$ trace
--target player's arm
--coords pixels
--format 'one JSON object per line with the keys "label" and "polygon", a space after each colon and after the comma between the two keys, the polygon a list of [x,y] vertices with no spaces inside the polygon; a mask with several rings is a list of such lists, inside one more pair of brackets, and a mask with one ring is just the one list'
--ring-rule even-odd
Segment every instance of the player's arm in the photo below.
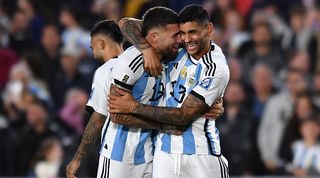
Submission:
{"label": "player's arm", "polygon": [[131,113],[155,121],[168,124],[181,125],[188,125],[193,119],[201,116],[209,110],[209,106],[203,101],[196,97],[191,94],[189,94],[184,102],[180,108],[159,107],[151,106],[143,104],[136,102],[132,96],[128,93],[121,90],[114,91],[117,92],[123,96],[120,97],[109,95],[109,112],[112,113],[127,113],[127,114]]}
{"label": "player's arm", "polygon": [[154,51],[152,47],[147,41],[142,34],[142,21],[138,19],[132,18],[122,18],[119,22],[118,24],[123,35],[127,41],[128,41],[138,49],[143,55],[144,65],[144,69],[149,72],[152,76],[157,76],[161,75],[162,67],[160,60]]}
{"label": "player's arm", "polygon": [[[162,124],[158,122],[150,120],[145,119],[141,117],[138,117],[134,115],[126,114],[112,114],[111,112],[111,121],[115,123],[128,126],[132,126],[141,128],[150,129],[156,129],[158,130],[162,128]],[[117,87],[116,85],[112,84],[110,90],[110,96],[119,96],[119,94],[115,91]]]}
{"label": "player's arm", "polygon": [[91,144],[96,142],[103,127],[105,120],[105,116],[96,112],[93,112],[84,132],[81,142],[73,158],[66,168],[66,174],[67,178],[74,178],[77,171],[80,166],[81,161],[83,157],[86,153],[88,149]]}
{"label": "player's arm", "polygon": [[163,123],[169,124],[182,125],[186,125],[190,123],[193,119],[201,117],[204,114],[210,109],[209,105],[211,105],[218,99],[222,96],[229,79],[229,75],[227,71],[223,71],[217,75],[209,77],[205,76],[205,78],[190,92],[180,108],[159,107],[155,107],[146,105],[136,102],[130,94],[120,90],[116,90],[122,95],[120,96],[110,97],[109,102],[109,112],[114,113],[132,113],[149,119]]}

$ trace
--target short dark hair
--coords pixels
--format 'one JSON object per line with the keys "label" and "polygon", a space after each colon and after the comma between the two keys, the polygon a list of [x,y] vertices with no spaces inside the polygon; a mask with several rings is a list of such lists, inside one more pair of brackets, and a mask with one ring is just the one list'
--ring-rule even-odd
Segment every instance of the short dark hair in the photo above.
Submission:
{"label": "short dark hair", "polygon": [[210,22],[210,19],[208,13],[202,6],[194,4],[192,4],[183,8],[178,15],[180,23],[183,23],[190,22],[194,21],[200,24],[206,24]]}
{"label": "short dark hair", "polygon": [[98,34],[100,34],[104,35],[108,37],[119,44],[123,42],[123,36],[118,25],[112,20],[104,20],[95,24],[91,31],[91,32],[90,36],[92,37]]}
{"label": "short dark hair", "polygon": [[164,28],[169,24],[178,24],[179,22],[177,13],[170,9],[165,7],[158,6],[148,10],[143,16],[142,20],[142,32],[143,36],[146,36],[149,30],[155,27],[160,27]]}

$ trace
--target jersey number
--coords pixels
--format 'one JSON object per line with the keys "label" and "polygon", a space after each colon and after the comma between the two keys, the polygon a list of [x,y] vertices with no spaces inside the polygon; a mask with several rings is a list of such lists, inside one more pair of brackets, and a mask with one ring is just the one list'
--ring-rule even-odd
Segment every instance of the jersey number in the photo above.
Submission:
{"label": "jersey number", "polygon": [[[186,88],[182,85],[180,83],[177,89],[180,91],[176,92],[170,92],[171,95],[174,99],[175,100],[179,103],[182,103],[186,95]],[[172,87],[175,91],[176,88],[175,87],[176,81],[175,81],[173,82],[172,83]]]}
{"label": "jersey number", "polygon": [[153,88],[154,92],[153,93],[152,99],[151,97],[150,101],[156,101],[160,99],[164,94],[164,84],[161,82],[157,83],[156,83]]}

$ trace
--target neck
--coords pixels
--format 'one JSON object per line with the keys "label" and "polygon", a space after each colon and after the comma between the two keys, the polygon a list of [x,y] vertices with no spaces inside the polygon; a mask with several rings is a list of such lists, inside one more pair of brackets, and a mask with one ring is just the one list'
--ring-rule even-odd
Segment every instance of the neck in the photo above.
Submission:
{"label": "neck", "polygon": [[112,45],[114,46],[109,46],[111,47],[107,49],[111,49],[108,51],[109,56],[108,58],[106,54],[106,57],[105,55],[104,62],[106,62],[115,57],[119,55],[124,51],[122,47],[122,45]]}
{"label": "neck", "polygon": [[316,139],[305,139],[305,145],[309,148],[315,145],[317,141]]}

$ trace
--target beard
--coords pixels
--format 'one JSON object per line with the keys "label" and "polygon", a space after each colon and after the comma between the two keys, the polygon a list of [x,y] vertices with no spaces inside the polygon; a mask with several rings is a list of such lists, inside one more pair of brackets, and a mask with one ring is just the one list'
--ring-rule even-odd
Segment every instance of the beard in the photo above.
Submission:
{"label": "beard", "polygon": [[178,53],[178,51],[175,52],[171,50],[168,48],[165,49],[161,51],[160,52],[161,56],[162,55],[161,61],[163,62],[167,62],[172,61],[177,57]]}

